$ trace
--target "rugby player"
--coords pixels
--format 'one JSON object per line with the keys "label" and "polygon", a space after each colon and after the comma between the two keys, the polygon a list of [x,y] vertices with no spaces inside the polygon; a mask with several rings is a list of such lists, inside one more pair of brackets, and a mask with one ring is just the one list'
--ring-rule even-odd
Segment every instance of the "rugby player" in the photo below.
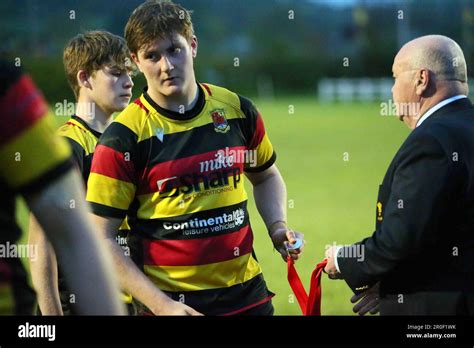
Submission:
{"label": "rugby player", "polygon": [[[122,111],[129,104],[133,83],[130,76],[133,67],[125,41],[120,37],[105,31],[90,31],[72,38],[64,49],[63,62],[68,81],[77,99],[76,113],[56,132],[68,141],[73,151],[73,159],[80,170],[85,184],[88,178],[95,147],[102,132],[110,123],[114,112]],[[33,216],[31,216],[29,240],[30,244],[38,246],[38,253],[34,259],[29,258],[33,284],[37,292],[39,308],[42,315],[66,315],[75,314],[74,306],[75,298],[74,294],[68,291],[63,274],[58,270],[54,252]],[[117,239],[121,242],[123,249],[127,248],[125,241],[128,225],[124,223]],[[130,314],[134,313],[131,295],[124,294],[123,299],[127,305]]]}
{"label": "rugby player", "polygon": [[[285,260],[288,253],[287,243],[296,243],[296,238],[303,238],[302,234],[293,231],[287,226],[285,185],[275,163],[276,155],[265,129],[262,117],[250,100],[224,88],[196,81],[193,64],[198,48],[189,10],[171,2],[147,1],[134,10],[125,28],[125,38],[134,61],[147,80],[147,86],[142,95],[127,107],[105,131],[97,146],[88,183],[87,200],[91,203],[96,223],[113,253],[121,286],[146,306],[142,314],[167,315],[232,315],[237,314],[272,315],[274,311],[271,300],[274,295],[267,287],[253,248],[253,234],[247,208],[247,195],[244,188],[244,176],[252,183],[257,207],[267,227],[273,244]],[[129,240],[134,263],[124,257],[114,240],[117,228],[127,214],[132,231]],[[302,247],[288,252],[295,260],[300,256]]]}
{"label": "rugby player", "polygon": [[[0,108],[2,112],[0,120],[0,188],[2,192],[0,215],[0,245],[16,245],[22,233],[15,219],[16,197],[23,196],[47,235],[57,253],[59,262],[67,273],[66,281],[76,294],[77,309],[80,314],[124,314],[124,309],[118,298],[117,285],[111,273],[110,255],[96,235],[87,213],[87,206],[81,197],[84,193],[78,173],[73,168],[70,160],[71,152],[64,140],[54,135],[54,120],[47,116],[47,104],[29,76],[22,73],[19,68],[2,61],[0,65]],[[0,315],[33,315],[35,300],[35,292],[29,287],[27,275],[19,257],[5,257],[0,257]],[[68,203],[72,200],[78,200],[75,209],[71,209]]]}

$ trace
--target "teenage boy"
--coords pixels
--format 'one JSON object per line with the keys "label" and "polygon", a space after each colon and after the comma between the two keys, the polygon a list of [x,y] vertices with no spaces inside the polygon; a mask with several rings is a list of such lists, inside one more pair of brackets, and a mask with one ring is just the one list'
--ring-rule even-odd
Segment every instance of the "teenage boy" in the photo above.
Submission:
{"label": "teenage boy", "polygon": [[[114,112],[122,111],[129,104],[133,83],[130,76],[133,65],[125,42],[122,38],[105,31],[90,31],[73,37],[65,48],[63,55],[63,62],[67,78],[77,100],[76,114],[56,132],[68,141],[73,151],[73,157],[81,172],[84,182],[87,183],[95,147],[101,134],[110,123]],[[74,314],[75,295],[69,291],[64,281],[63,275],[59,271],[59,278],[55,254],[36,221],[32,216],[30,220],[30,243],[38,246],[38,254],[36,260],[30,260],[30,265],[33,284],[37,291],[39,308],[43,315],[51,315]],[[129,308],[129,314],[133,313],[131,296],[123,294],[124,300]],[[120,235],[118,240],[125,241],[124,235]]]}
{"label": "teenage boy", "polygon": [[[97,147],[88,183],[87,198],[96,216],[96,222],[113,253],[121,285],[149,309],[143,314],[212,315],[229,315],[238,314],[273,315],[272,294],[267,288],[253,249],[253,235],[249,220],[243,174],[253,183],[256,203],[276,248],[286,260],[288,244],[303,236],[287,227],[285,185],[274,163],[276,158],[259,113],[249,100],[221,87],[196,82],[193,64],[198,46],[189,11],[171,2],[148,1],[134,10],[125,28],[125,37],[134,61],[147,80],[148,87],[143,94],[123,111],[104,133]],[[123,255],[113,241],[120,222],[126,215],[130,217],[130,244],[134,263]],[[301,252],[300,248],[288,252],[295,260]]]}

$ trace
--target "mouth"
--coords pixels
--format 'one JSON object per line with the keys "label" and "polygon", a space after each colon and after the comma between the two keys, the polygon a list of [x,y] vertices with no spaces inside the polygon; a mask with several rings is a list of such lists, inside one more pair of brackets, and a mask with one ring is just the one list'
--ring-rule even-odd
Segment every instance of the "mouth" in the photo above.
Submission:
{"label": "mouth", "polygon": [[122,94],[118,97],[125,98],[126,97],[127,98],[131,98],[132,95],[127,93],[126,94]]}
{"label": "mouth", "polygon": [[169,77],[165,79],[164,78],[163,82],[173,82],[177,80],[177,77]]}

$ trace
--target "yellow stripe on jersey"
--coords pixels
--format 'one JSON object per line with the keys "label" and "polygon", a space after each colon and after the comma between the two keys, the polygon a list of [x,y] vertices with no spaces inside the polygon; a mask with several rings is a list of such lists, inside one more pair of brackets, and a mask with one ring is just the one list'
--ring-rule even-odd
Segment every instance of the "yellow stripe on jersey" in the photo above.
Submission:
{"label": "yellow stripe on jersey", "polygon": [[[86,200],[90,202],[99,204],[124,210],[128,210],[130,203],[135,195],[136,188],[133,184],[115,179],[99,174],[91,172],[88,180],[94,182],[94,190],[87,190],[87,195]],[[110,190],[114,192],[114,196],[109,194]]]}
{"label": "yellow stripe on jersey", "polygon": [[[185,195],[181,194],[175,197],[160,199],[158,193],[154,193],[137,196],[140,206],[137,213],[137,217],[141,219],[148,219],[163,218],[182,215],[185,213],[189,214],[200,211],[213,209],[240,203],[248,199],[247,194],[243,188],[238,187],[234,188],[233,178],[229,176],[229,185]],[[238,185],[244,185],[241,181]]]}
{"label": "yellow stripe on jersey", "polygon": [[273,146],[272,145],[266,133],[265,134],[261,142],[257,147],[255,150],[257,155],[255,167],[259,167],[263,165],[268,162],[271,158],[274,152]]}
{"label": "yellow stripe on jersey", "polygon": [[54,136],[54,118],[46,116],[35,122],[31,127],[27,129],[1,148],[0,149],[0,158],[2,158],[0,165],[0,172],[9,186],[15,188],[20,187],[29,183],[55,167],[70,157],[71,153],[70,149],[66,141],[60,137]]}
{"label": "yellow stripe on jersey", "polygon": [[96,145],[98,140],[96,136],[93,134],[80,123],[74,119],[69,119],[67,123],[63,125],[57,130],[57,134],[64,137],[68,137],[78,143],[82,147],[84,151],[86,156],[94,152]]}
{"label": "yellow stripe on jersey", "polygon": [[253,278],[262,272],[260,266],[250,253],[227,261],[195,266],[144,266],[144,271],[155,283],[161,290],[177,292],[182,291],[192,291],[210,289],[226,288],[234,285],[243,283]]}

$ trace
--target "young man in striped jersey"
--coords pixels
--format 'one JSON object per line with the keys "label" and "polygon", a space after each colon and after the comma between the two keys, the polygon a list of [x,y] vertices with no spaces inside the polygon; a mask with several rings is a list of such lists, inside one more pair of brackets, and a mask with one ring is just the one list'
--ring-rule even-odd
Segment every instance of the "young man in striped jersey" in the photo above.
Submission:
{"label": "young man in striped jersey", "polygon": [[[105,31],[91,31],[75,36],[67,45],[64,50],[63,61],[67,78],[76,97],[77,101],[76,113],[56,132],[68,141],[73,151],[73,157],[81,172],[85,185],[89,176],[92,159],[96,145],[101,134],[111,122],[113,113],[123,110],[128,104],[132,94],[131,90],[133,85],[130,75],[133,66],[124,39]],[[33,282],[38,294],[38,302],[40,310],[43,315],[50,315],[75,314],[74,307],[75,296],[66,288],[63,275],[59,271],[59,277],[54,253],[33,216],[30,222],[30,243],[38,245],[38,257],[30,262]],[[124,241],[128,230],[128,225],[124,223],[119,234],[118,241]],[[131,296],[123,294],[124,300],[129,308],[129,314],[133,313],[133,309]],[[121,247],[127,248],[126,244]]]}
{"label": "young man in striped jersey", "polygon": [[[88,183],[88,199],[96,216],[96,222],[110,246],[120,273],[120,284],[148,308],[144,314],[209,315],[232,315],[236,314],[273,315],[272,294],[267,288],[253,249],[253,235],[247,209],[247,195],[244,189],[244,174],[253,184],[256,203],[276,248],[286,260],[287,252],[285,243],[293,243],[303,235],[288,229],[286,221],[286,188],[275,163],[276,157],[259,113],[249,100],[221,87],[196,82],[193,65],[197,52],[198,42],[193,30],[190,13],[179,5],[169,2],[149,1],[139,6],[131,15],[125,29],[125,37],[133,59],[145,77],[148,85],[143,94],[123,111],[104,133],[97,147]],[[116,229],[125,215],[129,216],[132,229],[130,241],[134,263],[124,257],[113,241]],[[297,259],[302,249],[291,250],[292,258]]]}
{"label": "young man in striped jersey", "polygon": [[[110,255],[98,238],[87,213],[87,206],[81,198],[85,193],[81,186],[79,173],[72,168],[71,153],[65,140],[54,135],[54,119],[47,115],[48,106],[31,79],[10,62],[0,61],[0,107],[2,111],[0,119],[0,189],[2,193],[0,204],[0,243],[1,251],[19,249],[23,246],[17,244],[22,233],[15,219],[15,203],[18,196],[23,196],[30,209],[39,221],[57,253],[59,262],[66,269],[68,285],[76,292],[78,313],[87,315],[105,315],[124,314],[124,309],[117,296],[117,285],[112,276],[112,266],[109,259]],[[26,273],[19,255],[5,255],[3,251],[0,256],[0,315],[32,315],[34,309],[35,295],[29,285]],[[80,200],[74,209],[69,208],[69,200]],[[28,252],[32,247],[31,257],[37,249],[37,245],[28,245]],[[94,283],[93,288],[88,285]]]}

